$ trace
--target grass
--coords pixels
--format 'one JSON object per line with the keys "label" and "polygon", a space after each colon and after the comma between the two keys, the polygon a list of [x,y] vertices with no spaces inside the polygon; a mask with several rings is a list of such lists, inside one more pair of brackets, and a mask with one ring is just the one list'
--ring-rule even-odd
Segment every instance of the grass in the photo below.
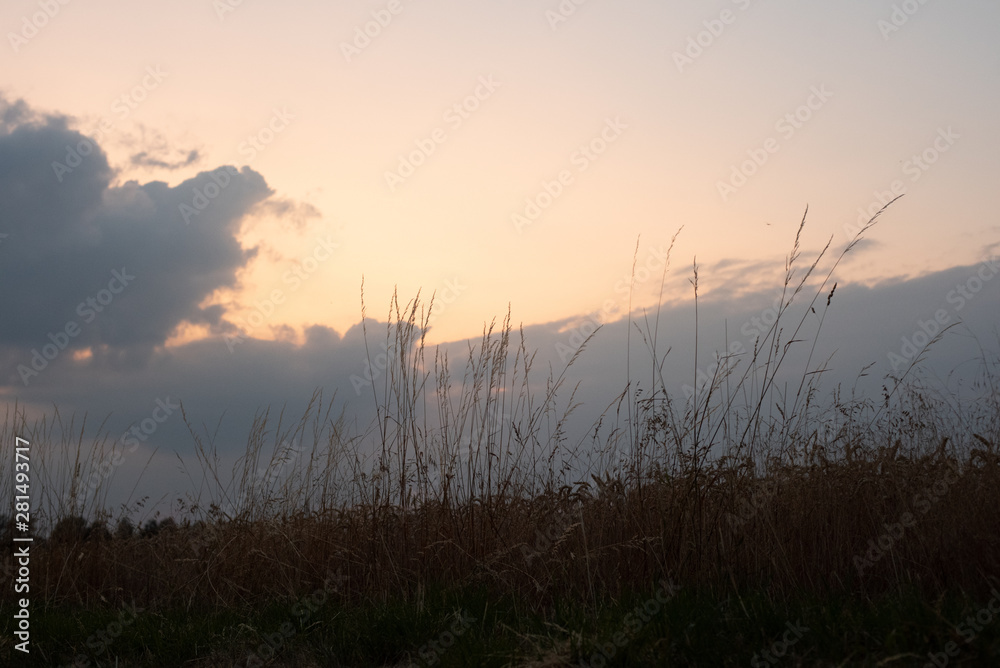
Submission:
{"label": "grass", "polygon": [[[668,393],[656,313],[634,323],[651,363],[648,386],[633,378],[585,439],[571,440],[567,426],[577,404],[564,369],[537,383],[527,340],[507,319],[486,327],[478,345],[470,345],[460,380],[445,352],[427,350],[424,338],[433,303],[391,301],[384,343],[385,359],[370,388],[378,417],[366,432],[351,433],[320,392],[296,421],[264,411],[252,423],[246,452],[232,472],[223,471],[213,440],[191,429],[206,484],[176,518],[132,522],[147,501],[139,498],[115,519],[106,507],[106,478],[91,472],[118,447],[105,436],[93,440],[57,414],[32,426],[18,406],[5,417],[4,449],[15,434],[58,446],[36,455],[34,489],[45,490],[34,515],[54,529],[32,549],[31,578],[33,652],[26,665],[117,665],[497,665],[924,665],[933,656],[959,666],[1000,658],[993,588],[1000,588],[1000,395],[995,359],[982,358],[983,392],[964,402],[923,387],[916,372],[926,348],[899,377],[886,379],[883,397],[821,399],[818,383],[826,364],[812,362],[817,340],[800,341],[808,311],[822,319],[835,296],[834,268],[876,222],[880,211],[823,274],[818,269],[830,246],[800,270],[800,228],[787,260],[779,317],[745,357],[728,356],[686,402]],[[0,662],[14,654],[12,588],[3,587]],[[791,351],[804,351],[810,369],[788,393],[781,375]],[[7,578],[15,571],[9,550],[2,565]],[[81,493],[90,480],[97,481],[95,494]]]}
{"label": "grass", "polygon": [[[911,590],[865,600],[845,595],[815,597],[803,595],[778,603],[761,591],[728,594],[682,588],[660,608],[644,607],[653,597],[649,592],[628,592],[594,612],[564,600],[543,613],[527,609],[519,599],[482,588],[438,588],[427,591],[419,601],[399,599],[350,603],[333,597],[319,605],[277,600],[248,610],[219,607],[189,610],[178,607],[124,612],[111,608],[89,609],[84,616],[75,608],[43,609],[33,617],[34,634],[47,640],[35,646],[35,665],[81,665],[114,665],[114,656],[124,665],[430,666],[601,665],[602,655],[608,665],[759,665],[770,665],[763,652],[784,653],[783,665],[923,665],[929,653],[940,653],[953,641],[962,651],[952,665],[985,665],[1000,649],[1000,625],[986,625],[966,643],[970,627],[965,621],[984,607],[970,596],[951,594],[932,600]],[[785,650],[776,644],[786,639],[794,642]]]}

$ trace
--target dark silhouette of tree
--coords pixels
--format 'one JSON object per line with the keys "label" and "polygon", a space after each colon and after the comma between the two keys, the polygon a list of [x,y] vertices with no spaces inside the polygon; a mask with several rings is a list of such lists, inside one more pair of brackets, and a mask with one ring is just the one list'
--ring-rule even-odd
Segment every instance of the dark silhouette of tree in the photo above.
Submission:
{"label": "dark silhouette of tree", "polygon": [[140,537],[145,538],[153,537],[163,531],[172,531],[177,529],[176,521],[172,517],[168,517],[158,522],[156,519],[149,519],[140,531]]}
{"label": "dark silhouette of tree", "polygon": [[86,541],[111,540],[111,533],[108,529],[103,519],[96,520],[88,525],[86,519],[81,516],[76,515],[64,517],[57,522],[49,537],[50,542],[68,544],[81,543]]}
{"label": "dark silhouette of tree", "polygon": [[133,537],[136,529],[130,519],[126,517],[122,517],[118,522],[115,529],[114,536],[116,539],[123,540]]}
{"label": "dark silhouette of tree", "polygon": [[59,543],[70,544],[84,542],[89,534],[89,530],[86,519],[80,516],[68,516],[62,518],[57,522],[50,535],[50,541],[53,543]]}

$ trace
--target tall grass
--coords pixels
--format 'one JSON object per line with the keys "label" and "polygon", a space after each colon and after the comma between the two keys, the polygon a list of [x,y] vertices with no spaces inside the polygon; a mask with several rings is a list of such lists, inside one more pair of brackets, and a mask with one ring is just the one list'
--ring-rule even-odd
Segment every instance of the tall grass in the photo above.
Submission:
{"label": "tall grass", "polygon": [[[74,526],[41,545],[33,563],[33,592],[47,604],[127,604],[145,607],[242,607],[311,590],[335,573],[344,581],[337,594],[349,600],[420,600],[429,586],[481,587],[540,612],[565,599],[592,609],[669,575],[686,586],[731,595],[753,588],[780,599],[796,592],[868,596],[914,588],[931,595],[956,588],[972,591],[999,574],[1000,478],[1000,392],[995,358],[982,358],[985,391],[974,401],[962,402],[917,383],[916,359],[900,378],[888,379],[883,397],[822,396],[818,382],[826,365],[813,359],[827,309],[835,297],[834,269],[878,219],[877,213],[825,272],[817,273],[830,244],[803,269],[800,254],[804,215],[786,262],[779,316],[744,359],[727,356],[710,381],[685,400],[670,395],[657,311],[632,323],[650,361],[648,386],[633,378],[584,438],[570,438],[567,426],[578,405],[566,371],[586,352],[583,344],[565,368],[536,381],[535,357],[523,332],[505,319],[487,325],[478,344],[469,343],[460,377],[445,350],[429,351],[425,339],[434,302],[391,300],[385,333],[386,369],[371,385],[377,418],[366,430],[354,433],[319,390],[298,419],[265,411],[253,418],[245,453],[232,471],[224,470],[213,439],[190,429],[203,475],[174,522],[148,523],[142,536],[126,522],[101,530],[113,518],[97,493],[83,506],[75,492],[114,446],[105,435],[90,442],[57,417],[30,425],[21,406],[8,411],[3,428],[5,458],[15,433],[50,446],[34,465],[42,474],[39,514],[51,525]],[[792,350],[807,347],[808,367],[791,393],[778,380]],[[804,311],[817,314],[820,328],[811,342],[799,340],[806,318],[789,321],[791,305],[806,300]],[[699,297],[696,264],[692,280],[696,309]],[[916,521],[897,532],[907,513]],[[0,494],[13,493],[5,477]]]}

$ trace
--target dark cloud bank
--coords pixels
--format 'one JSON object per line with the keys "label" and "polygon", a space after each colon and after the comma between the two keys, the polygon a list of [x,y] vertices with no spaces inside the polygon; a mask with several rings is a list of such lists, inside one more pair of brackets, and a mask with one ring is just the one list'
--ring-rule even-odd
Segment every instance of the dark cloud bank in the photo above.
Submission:
{"label": "dark cloud bank", "polygon": [[[379,377],[380,369],[368,370],[360,324],[341,334],[323,326],[312,327],[303,346],[245,338],[232,346],[233,329],[222,306],[199,307],[216,290],[236,285],[237,271],[255,257],[256,249],[242,247],[236,237],[246,216],[256,206],[279,206],[262,176],[250,169],[220,168],[171,187],[163,182],[112,184],[114,173],[99,146],[71,128],[66,117],[37,115],[24,104],[0,101],[0,235],[0,382],[9,397],[28,404],[103,417],[112,414],[107,427],[113,434],[152,415],[158,406],[182,402],[193,425],[213,428],[224,415],[218,443],[238,450],[257,410],[288,405],[291,415],[303,408],[316,387],[324,388],[364,428],[374,412],[366,373]],[[812,355],[811,368],[826,364],[824,387],[854,386],[862,369],[872,364],[857,386],[877,396],[887,373],[901,374],[922,344],[944,326],[955,325],[921,364],[923,376],[966,391],[974,391],[983,358],[998,354],[999,263],[985,262],[867,288],[841,277]],[[699,371],[711,376],[711,353],[727,346],[748,356],[757,335],[770,323],[779,287],[736,298],[725,290],[704,297],[699,308]],[[589,423],[627,383],[626,328],[621,320],[603,327],[569,374],[570,384],[580,381],[580,424]],[[667,354],[667,382],[680,398],[695,381],[693,307],[684,304],[660,312],[659,351]],[[529,347],[539,351],[536,382],[543,384],[549,363],[557,372],[594,325],[587,318],[525,327]],[[786,340],[803,314],[807,317],[790,360],[789,383],[798,382],[826,304],[825,292],[809,312],[809,295],[800,295],[787,318]],[[178,415],[165,420],[151,442],[190,453],[193,441]],[[173,330],[184,322],[208,325],[215,337],[176,347],[162,347]],[[633,330],[632,376],[649,388],[648,356]],[[385,323],[368,322],[372,349],[377,354]],[[468,355],[465,342],[452,345],[453,366]],[[92,349],[93,357],[76,360],[73,352]],[[865,252],[888,252],[881,244],[872,244]]]}

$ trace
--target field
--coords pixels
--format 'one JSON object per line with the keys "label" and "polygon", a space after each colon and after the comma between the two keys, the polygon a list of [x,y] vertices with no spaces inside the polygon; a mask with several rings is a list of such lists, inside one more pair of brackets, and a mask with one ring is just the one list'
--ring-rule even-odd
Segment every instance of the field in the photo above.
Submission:
{"label": "field", "polygon": [[[996,359],[983,355],[978,395],[958,401],[920,383],[919,357],[877,397],[821,396],[812,371],[789,393],[775,383],[790,347],[811,345],[796,336],[802,323],[788,318],[790,304],[803,302],[822,316],[836,295],[830,274],[817,276],[819,259],[800,269],[798,236],[787,260],[783,310],[752,354],[720,366],[712,381],[686,402],[670,395],[662,378],[643,389],[631,382],[584,441],[568,441],[565,427],[574,410],[573,390],[556,371],[537,383],[529,344],[507,319],[486,329],[457,380],[446,357],[429,353],[422,338],[428,314],[417,299],[404,306],[394,301],[385,335],[391,361],[380,387],[372,388],[379,418],[365,433],[351,434],[321,393],[297,420],[261,413],[234,474],[220,469],[214,443],[191,431],[209,487],[183,501],[183,514],[132,524],[148,500],[136,498],[128,512],[111,513],[98,493],[78,502],[92,468],[118,447],[108,437],[91,442],[74,421],[57,416],[30,424],[18,406],[7,410],[2,449],[11,462],[15,435],[51,445],[33,474],[51,491],[34,513],[53,529],[31,547],[31,655],[16,652],[14,526],[8,522],[2,566],[0,661],[5,665],[142,666],[847,666],[997,665],[1000,660],[1000,381]],[[652,323],[637,332],[655,380],[663,362]],[[15,495],[9,476],[0,485],[5,498]]]}

